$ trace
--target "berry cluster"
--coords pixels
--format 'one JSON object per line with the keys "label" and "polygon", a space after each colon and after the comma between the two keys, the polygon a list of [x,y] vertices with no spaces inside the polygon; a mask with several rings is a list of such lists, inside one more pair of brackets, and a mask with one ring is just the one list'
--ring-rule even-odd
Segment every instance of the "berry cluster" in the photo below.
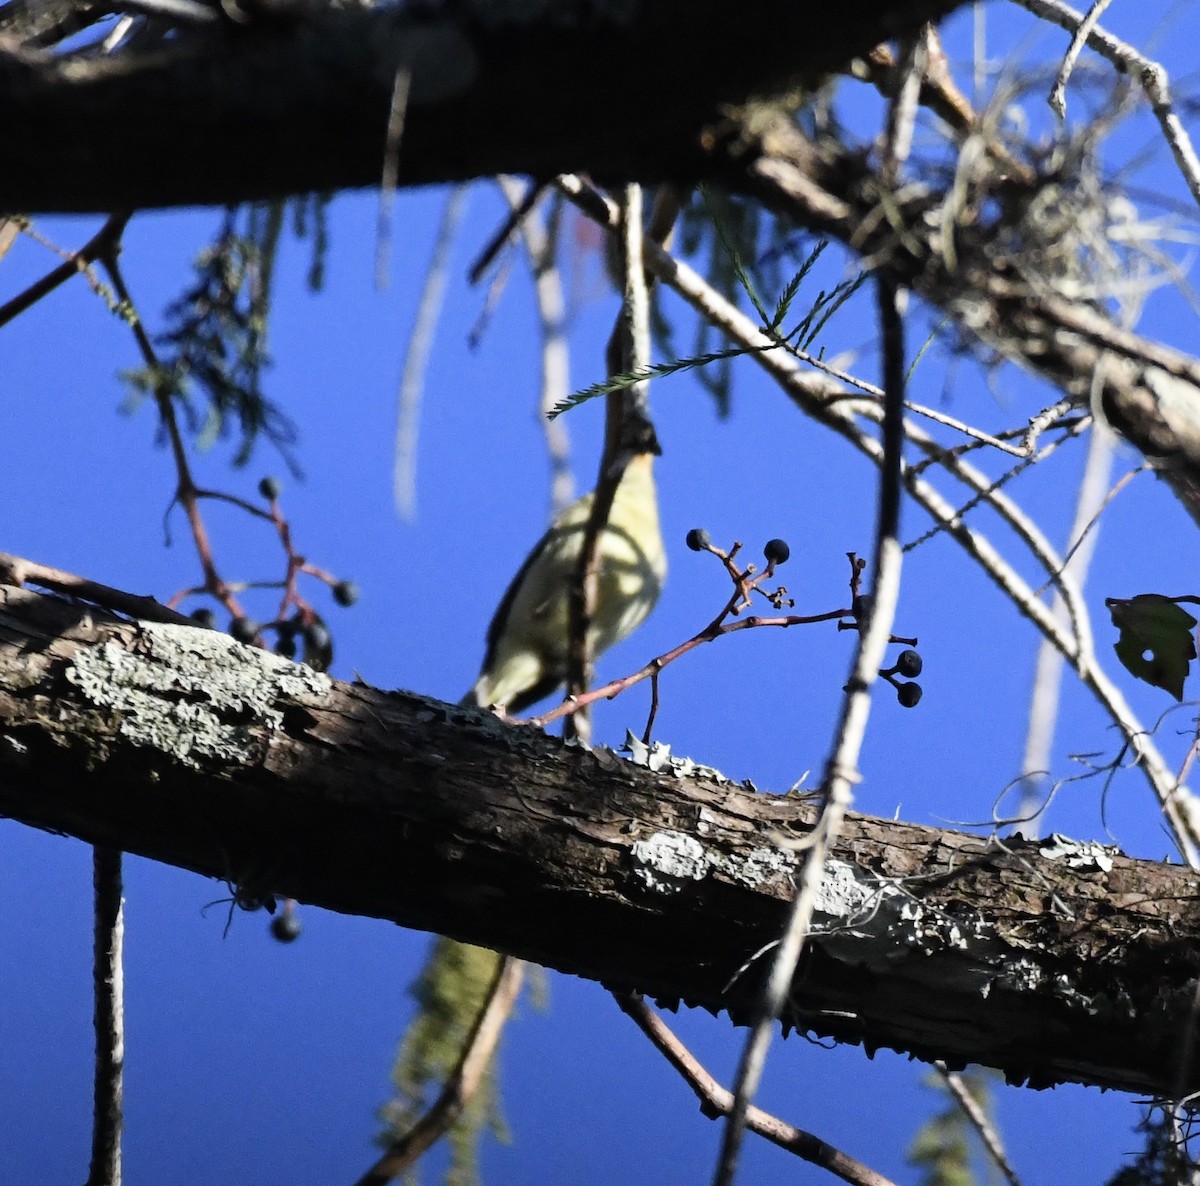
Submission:
{"label": "berry cluster", "polygon": [[[737,542],[727,551],[715,547],[708,532],[702,528],[693,528],[687,533],[686,542],[690,550],[711,552],[722,560],[739,591],[723,613],[738,614],[750,604],[750,592],[758,592],[767,598],[775,608],[790,607],[795,603],[786,596],[787,590],[782,587],[772,592],[760,588],[759,584],[790,558],[790,548],[786,541],[776,538],[769,540],[762,550],[768,566],[761,574],[755,575],[755,566],[749,565],[743,572],[732,562],[742,546]],[[798,625],[838,619],[838,629],[862,629],[873,608],[872,595],[859,591],[867,562],[852,552],[847,554],[851,568],[850,584],[851,608],[809,617],[794,615],[768,622],[756,618],[741,625]],[[878,673],[895,688],[898,701],[903,707],[913,708],[920,702],[923,692],[921,685],[914,680],[923,669],[923,659],[915,648],[917,639],[892,636],[890,642],[906,644],[906,648],[898,655],[895,665]]]}
{"label": "berry cluster", "polygon": [[[290,540],[290,529],[279,508],[282,485],[278,478],[268,475],[259,482],[258,493],[269,505],[269,510],[264,512],[240,500],[232,500],[249,511],[272,522],[278,531],[287,554],[288,568],[286,580],[279,582],[221,586],[221,590],[197,589],[189,593],[210,592],[217,596],[232,612],[227,631],[236,640],[245,644],[265,647],[264,633],[275,633],[274,653],[293,660],[300,649],[302,662],[318,670],[326,670],[334,659],[332,634],[322,617],[298,591],[296,577],[302,572],[316,577],[329,586],[334,601],[338,606],[349,607],[356,603],[361,593],[353,580],[337,579],[311,565],[293,551]],[[237,590],[275,586],[284,590],[282,603],[275,619],[265,623],[238,611],[232,596]],[[217,616],[213,609],[203,606],[190,615],[197,624],[208,629],[218,629]]]}
{"label": "berry cluster", "polygon": [[[893,667],[880,670],[879,674],[896,689],[898,702],[904,707],[913,708],[920,702],[923,692],[921,685],[914,680],[921,674],[923,667],[922,657],[916,649],[908,648],[899,654]],[[897,675],[905,679],[896,679]]]}

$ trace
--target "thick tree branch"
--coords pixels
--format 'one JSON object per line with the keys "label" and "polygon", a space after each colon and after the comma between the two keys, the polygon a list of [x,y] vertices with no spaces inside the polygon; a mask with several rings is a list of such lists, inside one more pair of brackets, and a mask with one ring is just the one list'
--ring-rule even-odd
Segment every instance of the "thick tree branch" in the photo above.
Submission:
{"label": "thick tree branch", "polygon": [[804,81],[841,67],[889,37],[911,32],[957,8],[964,0],[846,0],[833,7],[784,0],[638,0],[632,3],[532,5],[489,1],[452,5],[408,5],[375,9],[296,4],[290,20],[261,18],[244,27],[180,28],[171,41],[105,56],[65,60],[0,37],[0,210],[92,211],[190,204],[217,204],[377,184],[382,177],[389,111],[397,72],[411,75],[397,179],[403,186],[516,172],[546,178],[571,170],[629,180],[691,179],[713,172],[700,143],[702,130],[719,119],[722,106],[755,96],[796,94]]}
{"label": "thick tree branch", "polygon": [[[441,932],[649,996],[747,1016],[791,896],[799,858],[786,842],[807,836],[815,813],[806,798],[758,794],[717,777],[652,773],[603,751],[588,753],[483,714],[410,695],[342,684],[208,630],[119,622],[89,607],[0,586],[0,812],[19,820],[238,882],[245,892],[267,892]],[[1200,1059],[1180,1066],[1200,958],[1200,897],[1194,874],[1077,845],[1042,851],[1037,842],[1003,848],[978,837],[851,815],[828,864],[811,936],[782,1022],[869,1048],[888,1046],[950,1063],[983,1062],[1041,1086],[1066,1079],[1168,1096],[1200,1087]]]}

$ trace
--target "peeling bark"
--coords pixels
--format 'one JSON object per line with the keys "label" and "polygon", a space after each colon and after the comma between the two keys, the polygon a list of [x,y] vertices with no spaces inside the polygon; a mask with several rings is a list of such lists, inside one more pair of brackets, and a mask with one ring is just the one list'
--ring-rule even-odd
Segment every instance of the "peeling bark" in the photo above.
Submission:
{"label": "peeling bark", "polygon": [[[0,812],[24,822],[236,882],[246,894],[280,893],[332,909],[438,931],[621,988],[745,1018],[755,997],[764,952],[777,937],[801,854],[789,845],[813,825],[813,805],[803,797],[762,794],[703,769],[653,773],[604,750],[587,752],[478,712],[405,693],[342,684],[211,631],[117,620],[96,609],[0,585]],[[784,1023],[815,1034],[957,1063],[982,1062],[1038,1087],[1068,1080],[1174,1097],[1200,1087],[1200,1060],[1186,1052],[1200,956],[1200,877],[1180,867],[1132,860],[1097,846],[1051,841],[1001,846],[979,837],[852,815],[829,864],[812,935]]]}

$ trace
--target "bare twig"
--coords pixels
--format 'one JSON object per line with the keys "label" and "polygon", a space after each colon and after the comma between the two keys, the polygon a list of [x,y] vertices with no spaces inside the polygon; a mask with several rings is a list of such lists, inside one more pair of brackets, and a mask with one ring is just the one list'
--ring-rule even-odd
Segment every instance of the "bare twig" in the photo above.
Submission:
{"label": "bare twig", "polygon": [[1011,1186],[1020,1186],[1020,1181],[1008,1159],[998,1132],[966,1086],[958,1073],[951,1071],[943,1061],[939,1060],[932,1064],[942,1077],[948,1090],[964,1114],[975,1129],[989,1155]]}
{"label": "bare twig", "polygon": [[444,205],[406,353],[397,395],[397,423],[394,452],[393,495],[398,514],[405,519],[413,519],[416,509],[417,446],[421,403],[426,374],[445,293],[451,246],[466,204],[467,186],[456,186],[449,194]]}
{"label": "bare twig", "polygon": [[727,1119],[713,1186],[731,1186],[736,1171],[746,1114],[760,1081],[775,1021],[783,1012],[811,921],[824,871],[825,860],[853,800],[852,788],[859,779],[858,762],[869,716],[871,687],[882,665],[899,594],[902,553],[898,540],[902,463],[905,372],[900,295],[886,270],[876,276],[882,338],[885,400],[871,608],[859,633],[857,652],[821,786],[822,799],[818,823],[806,840],[805,858],[782,938],[772,955],[771,965],[751,1032],[745,1044],[734,1085],[734,1101]]}
{"label": "bare twig", "polygon": [[123,1078],[124,1058],[122,853],[118,850],[97,845],[93,850],[93,869],[95,922],[93,967],[95,1051],[92,1152],[87,1186],[122,1186]]}
{"label": "bare twig", "polygon": [[[712,1119],[728,1114],[733,1102],[733,1095],[720,1084],[658,1015],[635,993],[613,993],[617,1004],[637,1025],[681,1076],[699,1099],[702,1113]],[[893,1186],[892,1182],[867,1166],[805,1130],[797,1128],[753,1105],[746,1112],[746,1127],[780,1147],[856,1186]]]}
{"label": "bare twig", "polygon": [[357,1181],[356,1186],[383,1186],[410,1168],[456,1121],[480,1086],[519,994],[524,974],[524,961],[505,955],[500,962],[477,1019],[465,1043],[459,1061],[438,1098],[425,1114]]}
{"label": "bare twig", "polygon": [[[525,209],[529,194],[522,194],[519,183],[508,177],[499,177],[499,184],[515,215],[522,214],[519,224],[534,280],[534,289],[542,340],[539,414],[551,467],[550,520],[574,498],[574,480],[570,463],[570,440],[565,423],[559,418],[550,418],[552,409],[569,394],[569,350],[565,327],[565,305],[561,276],[556,262],[558,217],[552,217],[547,224],[533,208]],[[556,195],[556,204],[562,199]]]}
{"label": "bare twig", "polygon": [[[1064,659],[1048,638],[1043,638],[1039,646],[1029,704],[1020,796],[1015,814],[1022,822],[1015,830],[1028,839],[1037,835],[1042,782],[1036,772],[1050,769],[1052,744],[1058,715]],[[1114,434],[1102,424],[1094,423],[1084,473],[1077,493],[1074,520],[1069,537],[1073,544],[1071,552],[1064,560],[1064,568],[1069,564],[1078,589],[1083,590],[1097,540],[1097,532],[1088,529],[1106,500],[1106,491],[1116,439]],[[1056,591],[1051,613],[1065,622],[1066,608],[1061,592]]]}
{"label": "bare twig", "polygon": [[[1141,85],[1175,158],[1178,167],[1195,201],[1200,205],[1200,159],[1172,104],[1167,73],[1161,65],[1147,58],[1132,46],[1099,27],[1087,28],[1091,13],[1086,16],[1059,0],[1014,0],[1018,4],[1037,16],[1069,31]],[[1061,115],[1053,93],[1050,102]],[[1093,6],[1102,12],[1105,5],[1098,3]]]}
{"label": "bare twig", "polygon": [[[622,446],[625,425],[632,414],[646,418],[646,382],[624,391],[609,394],[606,436],[589,518],[583,533],[579,558],[568,593],[569,625],[567,693],[578,702],[590,683],[592,658],[587,638],[595,610],[599,572],[599,542],[630,456]],[[620,229],[623,267],[623,304],[609,345],[608,374],[643,371],[649,363],[649,300],[643,260],[643,207],[641,186],[631,183],[622,190]],[[586,742],[589,728],[586,707],[568,716],[570,732]]]}
{"label": "bare twig", "polygon": [[881,172],[893,184],[899,179],[900,171],[910,153],[917,109],[924,79],[924,70],[927,56],[925,38],[912,38],[902,45],[899,67],[901,81],[889,106]]}
{"label": "bare twig", "polygon": [[21,586],[31,584],[106,607],[139,619],[183,625],[197,626],[195,621],[150,597],[132,594],[71,573],[7,553],[0,553],[0,583]]}
{"label": "bare twig", "polygon": [[531,184],[522,195],[514,201],[516,182],[511,178],[501,178],[502,187],[512,208],[509,216],[478,255],[468,271],[468,277],[471,284],[477,284],[496,259],[512,241],[545,192],[546,186],[540,183]]}
{"label": "bare twig", "polygon": [[163,18],[169,22],[200,26],[211,25],[221,20],[221,14],[216,8],[193,0],[116,0],[114,7],[117,11],[125,11]]}
{"label": "bare twig", "polygon": [[96,234],[85,245],[38,281],[0,306],[0,327],[5,325],[72,277],[86,270],[88,266],[103,256],[114,254],[119,248],[119,243],[131,216],[127,211],[110,216]]}
{"label": "bare twig", "polygon": [[[773,564],[757,575],[740,571],[731,563],[733,553],[725,554],[717,552],[725,561],[735,583],[734,591],[718,614],[701,630],[670,650],[655,657],[639,669],[602,686],[574,696],[568,696],[561,704],[528,722],[536,727],[542,727],[578,712],[601,699],[612,699],[646,679],[654,681],[654,704],[651,711],[651,724],[657,709],[657,679],[662,670],[695,648],[725,635],[745,630],[772,627],[784,628],[835,621],[852,618],[852,608],[841,608],[813,615],[790,614],[771,617],[754,614],[729,623],[726,618],[751,604],[749,595],[762,581],[773,574]],[[915,645],[915,639],[892,639]],[[649,724],[645,740],[649,742]]]}
{"label": "bare twig", "polygon": [[199,508],[198,489],[193,477],[175,411],[169,382],[123,277],[114,245],[110,245],[98,258],[111,279],[114,289],[126,308],[126,317],[144,360],[154,377],[153,392],[161,423],[167,435],[176,469],[177,483],[175,498],[184,509],[205,580],[205,588],[221,601],[234,617],[244,617],[244,611],[217,570],[205,524]]}
{"label": "bare twig", "polygon": [[1066,88],[1079,56],[1090,34],[1109,5],[1112,0],[1095,0],[1084,18],[1078,23],[1064,57],[1048,100],[1051,107],[1061,120],[1066,116]]}
{"label": "bare twig", "polygon": [[386,283],[393,211],[399,176],[399,160],[412,77],[411,67],[405,63],[395,70],[384,147],[384,155],[381,173],[376,252],[376,287],[382,291]]}

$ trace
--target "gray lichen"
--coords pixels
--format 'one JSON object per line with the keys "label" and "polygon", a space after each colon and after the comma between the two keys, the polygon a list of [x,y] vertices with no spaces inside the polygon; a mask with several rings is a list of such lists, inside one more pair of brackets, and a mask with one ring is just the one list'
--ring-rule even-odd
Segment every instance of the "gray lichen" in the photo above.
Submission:
{"label": "gray lichen", "polygon": [[90,703],[120,714],[120,734],[136,745],[149,747],[194,767],[211,758],[242,764],[260,753],[266,736],[281,725],[286,704],[315,704],[327,698],[333,686],[330,677],[261,650],[244,646],[217,632],[189,627],[140,623],[137,636],[127,644],[117,638],[77,651],[66,675]]}

